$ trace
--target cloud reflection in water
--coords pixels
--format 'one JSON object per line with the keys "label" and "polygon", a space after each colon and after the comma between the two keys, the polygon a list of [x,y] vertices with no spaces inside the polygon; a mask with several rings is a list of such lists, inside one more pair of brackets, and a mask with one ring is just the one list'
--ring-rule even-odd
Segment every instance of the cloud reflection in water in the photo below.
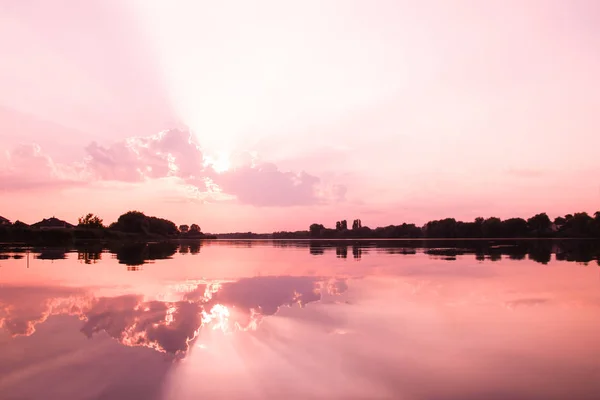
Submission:
{"label": "cloud reflection in water", "polygon": [[127,294],[111,297],[95,297],[92,292],[66,288],[45,288],[19,287],[5,288],[0,295],[0,326],[12,336],[28,336],[34,334],[36,325],[43,322],[51,315],[73,315],[84,321],[81,332],[90,338],[99,333],[104,332],[126,346],[144,346],[158,351],[183,357],[202,329],[217,329],[227,333],[257,329],[264,317],[275,315],[282,306],[292,306],[296,304],[302,307],[309,303],[320,301],[323,293],[336,295],[348,290],[345,280],[298,276],[266,276],[240,279],[236,281],[214,282],[196,281],[172,286],[173,292],[159,300],[135,294]]}

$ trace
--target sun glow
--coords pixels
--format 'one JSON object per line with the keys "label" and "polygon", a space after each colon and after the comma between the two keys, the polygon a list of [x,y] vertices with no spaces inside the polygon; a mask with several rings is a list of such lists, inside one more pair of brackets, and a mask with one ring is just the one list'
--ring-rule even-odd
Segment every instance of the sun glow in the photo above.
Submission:
{"label": "sun glow", "polygon": [[216,305],[212,307],[209,313],[205,312],[206,311],[202,312],[202,324],[212,324],[212,329],[215,330],[219,329],[224,332],[228,331],[228,324],[230,313],[227,307],[220,304],[216,304]]}
{"label": "sun glow", "polygon": [[229,154],[226,152],[219,152],[214,156],[205,156],[205,160],[204,165],[205,167],[210,166],[215,172],[220,173],[226,172],[230,169],[231,163]]}

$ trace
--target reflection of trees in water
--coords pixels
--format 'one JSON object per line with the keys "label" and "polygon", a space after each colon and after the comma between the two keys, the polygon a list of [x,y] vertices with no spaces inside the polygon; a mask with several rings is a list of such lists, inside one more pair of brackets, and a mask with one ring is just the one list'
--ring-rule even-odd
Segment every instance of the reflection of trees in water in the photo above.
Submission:
{"label": "reflection of trees in water", "polygon": [[97,263],[100,259],[101,261],[101,252],[78,252],[78,260],[84,262],[82,263],[88,264]]}
{"label": "reflection of trees in water", "polygon": [[556,248],[556,260],[581,262],[586,264],[595,260],[598,261],[598,265],[600,265],[600,247],[597,242],[589,241],[566,241]]}
{"label": "reflection of trees in water", "polygon": [[[363,251],[371,248],[388,254],[407,255],[416,254],[418,250],[435,258],[447,260],[456,260],[458,256],[473,255],[477,261],[500,261],[506,257],[511,260],[523,260],[527,258],[539,263],[546,264],[552,260],[552,254],[555,254],[555,260],[588,263],[596,260],[600,266],[600,241],[596,240],[576,239],[552,239],[530,240],[499,239],[494,241],[480,240],[427,240],[377,241],[366,240],[352,243],[352,253],[355,259],[361,258]],[[334,248],[337,258],[346,258],[348,244],[334,241],[320,241],[307,244],[299,242],[295,246],[309,246],[310,255],[322,255]]]}
{"label": "reflection of trees in water", "polygon": [[177,243],[167,242],[160,242],[158,243],[139,243],[123,245],[115,249],[111,249],[111,252],[115,254],[120,264],[125,264],[129,266],[135,266],[142,265],[147,261],[166,259],[170,258],[174,255],[178,248]]}
{"label": "reflection of trees in water", "polygon": [[489,260],[494,262],[497,261],[501,261],[502,257],[502,254],[499,252],[491,252],[489,256]]}
{"label": "reflection of trees in water", "polygon": [[201,242],[197,242],[189,245],[191,255],[195,255],[200,253],[201,246]]}
{"label": "reflection of trees in water", "polygon": [[88,264],[96,263],[101,260],[101,255],[103,251],[103,245],[96,245],[94,246],[77,247],[76,249],[78,253],[78,260],[83,263]]}
{"label": "reflection of trees in water", "polygon": [[412,248],[400,247],[398,248],[388,248],[384,250],[386,254],[395,255],[395,254],[406,255],[412,255],[416,254],[416,249]]}
{"label": "reflection of trees in water", "polygon": [[323,255],[325,251],[325,247],[322,244],[318,243],[310,243],[309,250],[311,255]]}
{"label": "reflection of trees in water", "polygon": [[179,245],[178,252],[180,254],[190,254],[195,255],[199,254],[202,246],[202,244],[199,240],[198,242],[188,243],[182,243]]}
{"label": "reflection of trees in water", "polygon": [[361,247],[356,245],[355,244],[352,248],[353,255],[354,259],[359,259],[362,257],[362,253],[363,251]]}
{"label": "reflection of trees in water", "polygon": [[188,242],[182,243],[179,245],[178,252],[181,254],[190,254],[195,255],[199,253],[202,246],[202,242],[200,241],[196,241],[192,242]]}
{"label": "reflection of trees in water", "polygon": [[528,251],[529,260],[530,259],[543,264],[546,264],[550,262],[553,249],[552,243],[547,241],[531,241]]}
{"label": "reflection of trees in water", "polygon": [[66,259],[66,254],[69,249],[63,248],[54,248],[51,247],[47,248],[34,248],[32,252],[36,253],[35,258],[43,260],[61,260]]}
{"label": "reflection of trees in water", "polygon": [[522,260],[526,258],[528,253],[528,251],[527,246],[521,245],[516,245],[514,246],[505,247],[507,248],[505,250],[510,260]]}
{"label": "reflection of trees in water", "polygon": [[344,245],[342,246],[337,246],[336,249],[336,256],[339,258],[347,258],[348,252],[348,246]]}
{"label": "reflection of trees in water", "polygon": [[[323,255],[329,252],[335,252],[336,257],[346,259],[351,247],[353,259],[361,259],[363,254],[371,250],[392,255],[412,255],[418,253],[424,253],[434,258],[449,260],[454,260],[459,257],[471,255],[478,261],[522,260],[527,259],[540,263],[547,264],[554,258],[559,261],[567,261],[585,263],[596,261],[600,266],[600,241],[587,239],[546,239],[524,240],[513,239],[479,240],[419,240],[356,240],[350,241],[328,240],[260,242],[250,246],[270,246],[277,243],[275,247],[296,248],[308,248],[311,255]],[[138,243],[122,245],[114,245],[108,249],[123,264],[131,266],[142,265],[148,261],[172,258],[175,253],[197,255],[201,252],[202,241],[187,241],[183,242]],[[65,259],[68,252],[76,250],[80,261],[89,264],[100,261],[104,250],[102,245],[86,245],[82,247],[71,248],[39,247],[31,249],[35,258],[46,260],[58,260]],[[12,257],[21,259],[25,249],[10,248],[0,252],[0,258]],[[236,243],[236,247],[247,247],[249,243]],[[223,245],[230,246],[225,240]]]}

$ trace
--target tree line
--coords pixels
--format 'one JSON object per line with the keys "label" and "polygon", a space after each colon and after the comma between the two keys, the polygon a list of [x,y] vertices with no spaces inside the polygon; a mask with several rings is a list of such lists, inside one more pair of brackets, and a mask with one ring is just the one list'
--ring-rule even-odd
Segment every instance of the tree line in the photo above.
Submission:
{"label": "tree line", "polygon": [[465,222],[450,218],[430,221],[420,227],[411,223],[378,227],[373,229],[363,225],[360,219],[354,220],[350,229],[346,220],[337,221],[334,228],[326,228],[323,224],[315,223],[311,224],[308,231],[285,232],[273,232],[273,239],[312,238],[330,239],[343,238],[551,238],[555,237],[574,238],[600,238],[600,210],[592,216],[585,212],[580,212],[557,217],[553,220],[545,213],[537,214],[527,219],[517,217],[503,220],[496,217],[484,218],[480,217],[471,222]]}
{"label": "tree line", "polygon": [[[13,223],[6,223],[0,226],[0,242],[13,242],[59,244],[70,243],[74,241],[115,240],[189,239],[210,239],[215,237],[202,232],[199,224],[183,225],[177,226],[173,221],[153,216],[148,216],[139,211],[130,211],[123,214],[114,222],[106,226],[101,218],[94,214],[90,213],[79,218],[76,227],[66,223],[64,228],[53,226],[46,227],[40,224],[28,225],[20,221]],[[53,218],[54,221],[65,222]]]}

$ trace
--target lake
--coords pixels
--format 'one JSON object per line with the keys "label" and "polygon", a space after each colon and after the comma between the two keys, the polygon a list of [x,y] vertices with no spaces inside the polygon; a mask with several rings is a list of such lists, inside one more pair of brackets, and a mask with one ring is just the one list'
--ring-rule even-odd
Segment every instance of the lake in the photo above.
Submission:
{"label": "lake", "polygon": [[107,248],[92,246],[73,248],[0,247],[0,399],[188,399],[211,398],[234,399],[429,399],[434,400],[599,399],[600,389],[600,245],[591,241],[351,241],[220,241],[126,245]]}

